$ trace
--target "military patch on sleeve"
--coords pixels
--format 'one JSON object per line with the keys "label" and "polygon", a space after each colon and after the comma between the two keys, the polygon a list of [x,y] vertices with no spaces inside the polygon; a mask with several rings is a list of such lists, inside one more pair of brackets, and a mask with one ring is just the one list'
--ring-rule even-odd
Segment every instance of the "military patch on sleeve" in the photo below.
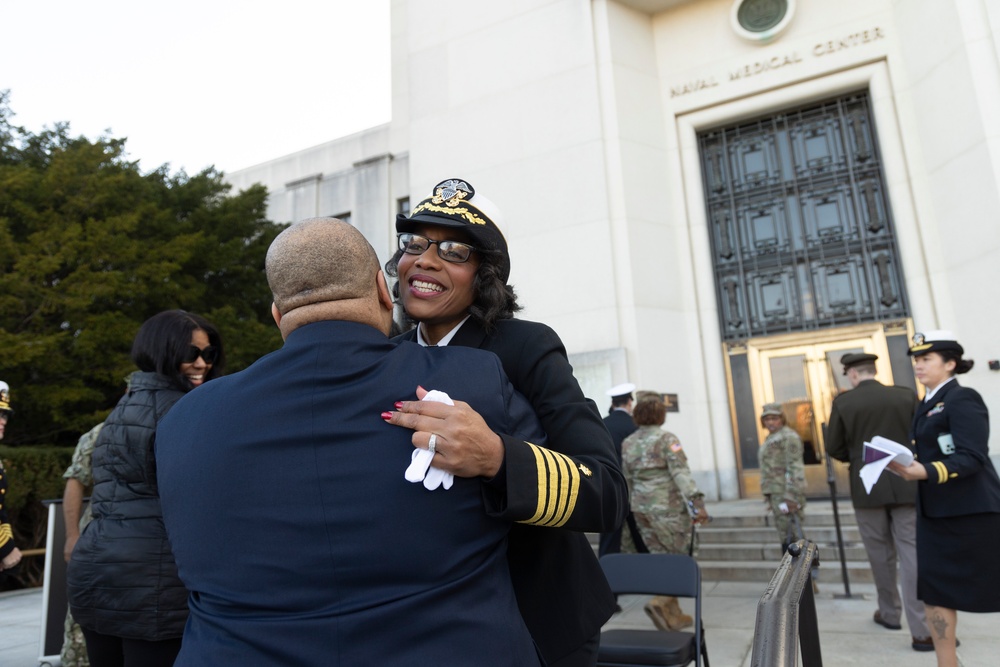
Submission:
{"label": "military patch on sleeve", "polygon": [[670,448],[672,452],[677,452],[681,451],[682,447],[682,446],[680,442],[676,442],[672,444],[671,444]]}

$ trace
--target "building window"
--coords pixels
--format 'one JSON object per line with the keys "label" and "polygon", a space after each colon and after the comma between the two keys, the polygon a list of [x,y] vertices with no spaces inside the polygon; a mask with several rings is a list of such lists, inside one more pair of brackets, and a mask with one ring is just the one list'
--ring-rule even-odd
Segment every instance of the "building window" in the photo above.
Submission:
{"label": "building window", "polygon": [[700,133],[698,139],[723,339],[727,340],[908,317],[908,305],[869,98],[867,91],[740,125]]}
{"label": "building window", "polygon": [[409,216],[410,210],[410,201],[409,197],[405,197],[397,199],[397,213]]}

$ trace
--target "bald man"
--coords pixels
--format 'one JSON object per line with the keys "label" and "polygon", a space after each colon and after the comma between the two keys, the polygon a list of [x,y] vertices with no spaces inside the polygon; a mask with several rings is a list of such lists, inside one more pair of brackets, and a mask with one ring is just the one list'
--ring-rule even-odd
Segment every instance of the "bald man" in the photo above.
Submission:
{"label": "bald man", "polygon": [[506,537],[511,524],[485,514],[481,479],[456,477],[452,487],[431,489],[403,478],[415,451],[410,431],[385,423],[383,414],[421,385],[471,403],[491,427],[531,441],[542,434],[529,406],[510,386],[495,355],[469,348],[429,349],[388,340],[393,305],[374,250],[354,227],[328,217],[293,224],[274,240],[266,257],[266,273],[273,295],[272,312],[285,344],[243,371],[204,385],[177,403],[157,430],[157,467],[164,519],[181,578],[190,592],[190,615],[177,665],[428,665],[435,664],[536,665],[540,662],[517,607],[506,562]]}

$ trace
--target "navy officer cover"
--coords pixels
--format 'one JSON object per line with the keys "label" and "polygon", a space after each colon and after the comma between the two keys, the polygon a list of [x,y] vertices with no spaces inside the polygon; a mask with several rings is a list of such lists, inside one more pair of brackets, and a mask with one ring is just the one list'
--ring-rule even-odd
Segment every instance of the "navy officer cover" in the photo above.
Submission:
{"label": "navy officer cover", "polygon": [[241,372],[206,383],[180,400],[158,427],[156,455],[164,521],[181,579],[189,591],[190,612],[177,665],[532,665],[540,662],[516,605],[506,558],[506,539],[510,523],[485,514],[481,480],[456,478],[451,489],[428,490],[403,478],[412,456],[411,431],[385,423],[379,416],[399,400],[414,400],[417,384],[471,404],[493,429],[536,443],[544,437],[528,403],[513,390],[494,354],[470,348],[425,349],[415,344],[390,342],[374,328],[358,323],[325,321],[294,329],[282,347]]}

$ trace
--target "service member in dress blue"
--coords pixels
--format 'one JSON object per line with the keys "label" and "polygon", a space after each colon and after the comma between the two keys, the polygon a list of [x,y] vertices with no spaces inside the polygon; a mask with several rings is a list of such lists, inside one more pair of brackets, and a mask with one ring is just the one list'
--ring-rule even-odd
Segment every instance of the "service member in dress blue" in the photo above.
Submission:
{"label": "service member in dress blue", "polygon": [[200,387],[193,400],[180,400],[160,426],[156,453],[164,520],[182,579],[190,591],[190,615],[177,665],[317,665],[366,666],[491,665],[511,667],[541,663],[517,606],[506,557],[511,522],[486,514],[480,480],[458,478],[433,490],[403,477],[414,459],[429,457],[436,468],[448,455],[427,441],[415,450],[409,431],[385,424],[385,408],[420,385],[472,402],[492,427],[533,443],[543,435],[529,404],[512,389],[495,355],[471,349],[426,350],[414,344],[389,341],[393,304],[374,250],[354,227],[328,217],[295,224],[278,235],[268,251],[265,271],[274,296],[274,316],[286,343],[247,369]]}
{"label": "service member in dress blue", "polygon": [[974,363],[962,357],[964,350],[949,330],[935,330],[916,335],[909,353],[914,359],[915,374],[927,391],[913,418],[911,433],[916,449],[916,460],[906,468],[894,462],[889,467],[907,479],[918,480],[917,548],[918,552],[918,596],[924,603],[939,665],[957,665],[955,630],[958,610],[973,612],[1000,612],[1000,492],[1000,479],[989,457],[989,419],[987,409],[978,391],[960,385],[953,376],[970,371]]}
{"label": "service member in dress blue", "polygon": [[519,606],[535,641],[550,667],[571,667],[595,665],[600,629],[615,610],[615,600],[583,531],[607,533],[619,527],[627,514],[628,491],[611,438],[593,401],[587,400],[574,376],[560,337],[545,324],[512,318],[520,306],[509,284],[510,258],[497,207],[462,178],[443,181],[406,216],[396,217],[400,249],[386,265],[387,274],[399,277],[397,287],[407,319],[420,324],[400,337],[422,344],[477,347],[496,353],[515,388],[530,401],[549,440],[545,449],[487,429],[467,407],[405,401],[391,423],[415,429],[414,443],[426,443],[432,432],[438,435],[439,448],[449,453],[445,465],[463,466],[483,477],[488,509],[497,516],[519,521],[510,535],[509,559]]}
{"label": "service member in dress blue", "polygon": [[[21,551],[15,545],[11,526],[6,509],[6,496],[8,487],[7,474],[0,461],[0,571],[7,570],[12,570],[18,566],[22,557]],[[0,441],[3,438],[6,426],[13,411],[10,401],[9,384],[0,380]]]}
{"label": "service member in dress blue", "polygon": [[[630,383],[623,383],[609,389],[606,393],[612,400],[608,415],[603,420],[611,435],[620,464],[622,457],[622,442],[638,428],[632,416],[634,384]],[[607,554],[620,552],[623,526],[614,531],[602,533],[600,537],[598,556],[602,557]]]}

